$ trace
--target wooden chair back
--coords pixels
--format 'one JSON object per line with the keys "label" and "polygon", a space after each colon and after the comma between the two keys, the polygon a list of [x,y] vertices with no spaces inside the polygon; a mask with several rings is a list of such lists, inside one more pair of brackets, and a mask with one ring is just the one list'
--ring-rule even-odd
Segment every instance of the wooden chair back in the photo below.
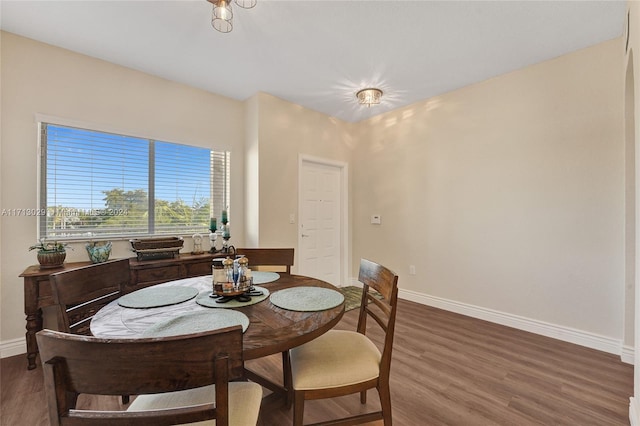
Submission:
{"label": "wooden chair back", "polygon": [[67,333],[91,335],[89,325],[95,313],[102,307],[119,297],[130,281],[129,259],[121,259],[91,265],[50,275],[50,282],[54,301],[58,306],[57,320],[59,330]]}
{"label": "wooden chair back", "polygon": [[[366,404],[367,390],[376,387],[380,400],[380,410],[373,412],[360,409],[360,414],[315,424],[320,425],[353,425],[382,420],[385,426],[392,424],[391,399],[389,384],[391,357],[394,333],[398,291],[398,276],[388,268],[363,258],[360,263],[359,280],[363,285],[357,328],[356,332],[344,331],[330,331],[317,339],[291,350],[292,377],[290,381],[293,385],[294,415],[293,424],[297,426],[303,424],[305,400],[321,399],[339,397],[359,392],[361,404]],[[368,330],[367,323],[369,317],[383,330],[383,344],[377,377],[372,377],[373,364],[379,353],[371,347],[372,342],[379,350],[378,334],[371,333],[368,337],[358,338],[356,334],[366,335]],[[343,378],[345,369],[353,370],[354,375],[347,380]],[[334,356],[327,358],[324,354],[330,348]],[[368,366],[360,370],[360,364]]]}
{"label": "wooden chair back", "polygon": [[[358,280],[363,284],[363,289],[357,331],[362,334],[366,334],[367,326],[367,318],[370,317],[381,327],[385,334],[380,367],[380,373],[381,379],[388,379],[390,368],[391,356],[395,325],[398,290],[397,284],[399,276],[387,268],[374,262],[361,258]],[[382,300],[372,294],[372,290],[377,291],[382,296]]]}
{"label": "wooden chair back", "polygon": [[291,267],[294,263],[294,248],[239,248],[235,250],[237,255],[243,255],[248,258],[250,268],[257,266],[282,266],[285,272],[289,274],[291,273]]}
{"label": "wooden chair back", "polygon": [[[243,371],[242,352],[242,331],[240,325],[228,328],[193,334],[159,338],[127,339],[106,339],[75,335],[43,329],[36,336],[43,365],[44,382],[52,425],[161,425],[197,422],[216,418],[216,425],[228,426],[228,381],[242,378]],[[215,383],[215,403],[159,410],[135,411],[84,411],[75,409],[78,394],[85,393],[98,395],[153,394],[191,389]]]}

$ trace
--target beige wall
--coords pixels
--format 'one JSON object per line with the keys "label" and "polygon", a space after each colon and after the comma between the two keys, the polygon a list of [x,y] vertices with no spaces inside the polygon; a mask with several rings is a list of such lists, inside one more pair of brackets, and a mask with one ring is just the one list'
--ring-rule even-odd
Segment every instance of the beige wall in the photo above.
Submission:
{"label": "beige wall", "polygon": [[[634,163],[635,179],[635,197],[631,197],[635,202],[635,224],[627,226],[635,231],[635,248],[634,253],[636,257],[634,272],[640,270],[640,260],[637,255],[638,249],[640,225],[638,216],[640,197],[640,176],[637,172],[640,168],[640,148],[638,144],[638,135],[640,135],[640,109],[639,105],[640,95],[640,66],[637,61],[640,44],[640,35],[637,30],[640,26],[640,7],[637,2],[628,1],[629,27],[625,29],[625,39],[628,34],[628,48],[624,63],[625,85],[625,105],[627,109],[625,113],[626,121],[626,138],[628,142],[634,144],[633,148],[627,148],[629,153],[633,152],[635,159]],[[630,420],[632,425],[640,425],[640,407],[637,400],[640,395],[640,368],[634,368],[634,393],[630,405]],[[640,366],[640,315],[636,314],[634,320],[634,329],[635,335],[634,342],[634,354],[635,366]],[[634,292],[629,289],[629,293],[633,293],[635,298],[635,312],[640,313],[640,276],[635,272]]]}
{"label": "beige wall", "polygon": [[[352,130],[354,125],[296,105],[261,92],[257,97],[259,113],[258,143],[259,147],[259,189],[258,193],[259,215],[252,219],[259,221],[258,245],[264,247],[297,247],[298,211],[298,200],[297,195],[299,155],[304,154],[333,161],[350,162],[353,148]],[[294,214],[296,224],[289,224],[289,215]],[[248,187],[247,192],[253,190]]]}
{"label": "beige wall", "polygon": [[259,247],[259,215],[260,211],[259,198],[260,185],[259,172],[259,119],[258,94],[245,101],[245,127],[246,131],[245,148],[245,205],[245,242],[247,247]]}
{"label": "beige wall", "polygon": [[[44,114],[85,123],[111,130],[163,140],[232,151],[233,172],[231,184],[233,188],[243,188],[244,128],[244,108],[243,103],[115,65],[10,34],[2,31],[1,48],[2,119],[1,144],[1,204],[3,208],[35,208],[37,191],[37,127],[34,114]],[[26,249],[36,242],[36,217],[3,217],[1,219],[0,265],[2,327],[0,341],[4,342],[24,336],[23,291],[22,281],[18,276],[26,266],[36,263],[35,254]],[[232,193],[233,216],[231,220],[241,224],[244,200],[240,189]],[[78,245],[66,255],[69,261],[88,260],[86,250]],[[127,242],[118,240],[115,244],[113,257],[131,257]],[[243,226],[233,228],[233,241],[243,241]]]}
{"label": "beige wall", "polygon": [[[626,64],[624,71],[624,129],[625,151],[625,287],[624,343],[627,348],[633,348],[635,333],[635,292],[636,270],[636,179],[635,159],[634,106],[634,96],[633,71],[632,60],[625,60]],[[625,49],[624,45],[625,39],[621,38],[621,50]]]}
{"label": "beige wall", "polygon": [[[617,339],[622,339],[624,303],[624,162],[622,76],[623,52],[617,39],[557,59],[526,68],[370,119],[361,125],[353,177],[353,259],[364,257],[385,263],[400,275],[399,286],[403,289]],[[382,226],[369,225],[369,216],[374,213],[382,215]],[[409,265],[416,265],[416,275],[409,275]]]}
{"label": "beige wall", "polygon": [[[2,33],[0,30],[0,213],[3,208],[3,195],[2,182],[4,182],[2,170],[2,132],[3,116],[2,112],[3,110],[2,103],[3,93],[2,89],[3,85],[1,75],[2,66],[4,62],[2,58]],[[1,221],[0,224],[0,309],[2,308],[2,302],[3,298],[2,291],[2,273],[1,275],[2,267],[2,246],[1,242],[4,241]],[[3,322],[3,318],[2,311],[0,310],[0,348],[1,348],[3,344],[2,332]],[[0,357],[3,351],[0,349]]]}

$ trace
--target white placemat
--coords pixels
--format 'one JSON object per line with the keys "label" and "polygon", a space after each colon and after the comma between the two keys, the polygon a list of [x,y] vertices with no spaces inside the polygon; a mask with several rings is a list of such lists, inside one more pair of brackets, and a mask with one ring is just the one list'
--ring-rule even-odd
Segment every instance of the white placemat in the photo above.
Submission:
{"label": "white placemat", "polygon": [[263,294],[260,296],[250,296],[251,300],[247,302],[241,302],[235,299],[228,301],[224,303],[218,303],[216,299],[209,296],[212,293],[209,291],[200,293],[195,302],[202,306],[218,308],[237,308],[252,305],[260,302],[268,298],[270,293],[266,288],[257,286],[253,286],[256,291],[262,291]]}
{"label": "white placemat", "polygon": [[240,312],[232,310],[207,310],[183,315],[166,320],[156,324],[147,329],[143,334],[144,337],[163,337],[208,331],[237,325],[241,325],[244,333],[249,325],[249,318],[244,314]]}
{"label": "white placemat", "polygon": [[176,304],[192,299],[198,295],[198,289],[184,286],[155,286],[138,290],[123,296],[118,299],[118,304],[123,307],[132,308],[149,308],[165,306]]}
{"label": "white placemat", "polygon": [[341,292],[330,289],[319,287],[302,286],[298,287],[289,288],[274,292],[270,297],[270,302],[281,308],[289,310],[306,312],[328,310],[341,304],[344,300],[344,296]]}
{"label": "white placemat", "polygon": [[253,285],[260,284],[264,284],[278,280],[280,276],[277,272],[259,271],[252,271],[253,281]]}

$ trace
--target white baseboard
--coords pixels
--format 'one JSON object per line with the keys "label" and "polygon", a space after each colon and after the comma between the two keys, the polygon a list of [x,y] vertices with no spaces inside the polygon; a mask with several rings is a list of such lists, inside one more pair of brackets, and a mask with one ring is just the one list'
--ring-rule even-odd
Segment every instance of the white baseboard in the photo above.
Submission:
{"label": "white baseboard", "polygon": [[[614,339],[580,330],[562,326],[503,312],[455,301],[399,288],[399,297],[403,299],[472,317],[549,337],[606,352],[619,355],[624,363],[634,364],[634,348],[630,346],[623,346],[622,340]],[[363,286],[353,276],[350,285]]]}
{"label": "white baseboard", "polygon": [[4,358],[22,354],[26,354],[26,343],[25,338],[18,338],[1,342],[0,343],[0,358]]}
{"label": "white baseboard", "polygon": [[640,412],[638,409],[636,399],[633,397],[631,397],[630,400],[629,410],[629,414],[630,426],[640,426],[640,419],[638,416]]}
{"label": "white baseboard", "polygon": [[634,347],[626,345],[623,345],[622,348],[620,357],[622,362],[633,365],[635,360],[634,356],[635,350],[634,352]]}
{"label": "white baseboard", "polygon": [[425,294],[409,290],[399,289],[400,298],[476,318],[507,326],[545,336],[618,355],[622,355],[622,341],[614,339],[588,332],[515,315],[494,310]]}
{"label": "white baseboard", "polygon": [[364,285],[358,281],[357,277],[351,277],[350,280],[349,286],[353,286],[360,287],[360,288]]}

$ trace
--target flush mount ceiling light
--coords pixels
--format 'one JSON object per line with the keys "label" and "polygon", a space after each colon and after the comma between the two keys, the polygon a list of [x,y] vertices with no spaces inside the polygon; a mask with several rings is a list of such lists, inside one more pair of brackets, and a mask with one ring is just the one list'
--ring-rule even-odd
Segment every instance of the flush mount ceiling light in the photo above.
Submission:
{"label": "flush mount ceiling light", "polygon": [[[220,32],[225,33],[231,32],[233,28],[233,12],[230,0],[205,0],[213,4],[212,21],[211,21],[213,28]],[[257,0],[235,0],[235,2],[239,7],[247,9],[252,8],[257,4]]]}
{"label": "flush mount ceiling light", "polygon": [[356,96],[360,104],[369,106],[380,104],[381,97],[383,93],[380,89],[374,88],[367,88],[357,91]]}

